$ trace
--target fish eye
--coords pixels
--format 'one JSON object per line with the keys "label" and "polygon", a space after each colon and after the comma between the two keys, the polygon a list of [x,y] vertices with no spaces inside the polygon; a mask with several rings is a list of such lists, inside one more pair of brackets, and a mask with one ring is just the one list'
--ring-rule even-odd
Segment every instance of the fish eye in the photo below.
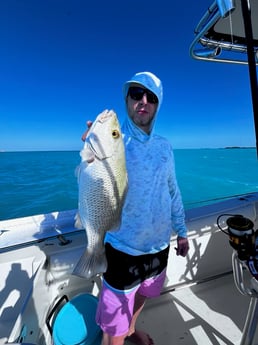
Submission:
{"label": "fish eye", "polygon": [[120,137],[120,134],[118,130],[113,130],[112,132],[112,136],[115,140],[116,139]]}

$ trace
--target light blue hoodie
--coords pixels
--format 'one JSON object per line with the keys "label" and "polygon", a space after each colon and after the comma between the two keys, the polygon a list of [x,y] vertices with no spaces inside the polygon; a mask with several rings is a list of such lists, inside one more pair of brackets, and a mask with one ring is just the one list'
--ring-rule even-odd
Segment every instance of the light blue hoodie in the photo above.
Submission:
{"label": "light blue hoodie", "polygon": [[[173,230],[178,236],[187,237],[187,231],[184,219],[185,215],[180,192],[178,186],[175,173],[174,159],[171,145],[168,140],[154,133],[154,125],[157,115],[157,111],[152,125],[152,129],[150,135],[147,134],[134,124],[128,115],[122,127],[124,138],[129,186],[122,214],[120,227],[106,234],[105,242],[109,242],[113,247],[123,252],[133,255],[139,255],[158,252],[164,249],[169,245]],[[138,73],[124,85],[124,96],[127,96],[129,85],[136,82],[152,91],[159,99],[158,110],[162,101],[162,85],[158,78],[149,72]]]}

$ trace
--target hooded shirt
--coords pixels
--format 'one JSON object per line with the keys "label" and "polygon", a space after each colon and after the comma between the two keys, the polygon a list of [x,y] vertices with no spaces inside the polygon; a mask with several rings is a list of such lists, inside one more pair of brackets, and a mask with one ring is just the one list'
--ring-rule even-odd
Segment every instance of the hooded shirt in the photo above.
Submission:
{"label": "hooded shirt", "polygon": [[179,236],[183,237],[187,237],[187,230],[185,224],[185,215],[180,191],[177,182],[175,171],[174,158],[172,148],[168,140],[154,133],[154,125],[158,112],[156,112],[153,122],[150,134],[146,134],[145,132],[135,125],[133,121],[127,116],[122,127],[125,148],[126,162],[128,178],[128,190],[123,208],[119,227],[106,233],[105,242],[109,243],[116,249],[131,255],[140,255],[159,252],[169,246],[170,241],[173,231]]}

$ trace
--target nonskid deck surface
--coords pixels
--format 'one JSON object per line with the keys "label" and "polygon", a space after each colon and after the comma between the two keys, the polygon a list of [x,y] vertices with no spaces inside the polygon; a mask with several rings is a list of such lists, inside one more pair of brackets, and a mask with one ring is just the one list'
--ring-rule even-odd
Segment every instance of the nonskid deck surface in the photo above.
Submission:
{"label": "nonskid deck surface", "polygon": [[[181,288],[171,292],[167,292],[155,299],[148,300],[141,315],[139,317],[137,324],[137,328],[149,333],[153,340],[155,345],[239,345],[241,340],[242,333],[248,310],[250,298],[241,294],[237,289],[234,283],[234,279],[232,273],[225,276],[199,284]],[[258,338],[256,333],[255,344],[258,344]],[[128,345],[132,343],[126,341]]]}

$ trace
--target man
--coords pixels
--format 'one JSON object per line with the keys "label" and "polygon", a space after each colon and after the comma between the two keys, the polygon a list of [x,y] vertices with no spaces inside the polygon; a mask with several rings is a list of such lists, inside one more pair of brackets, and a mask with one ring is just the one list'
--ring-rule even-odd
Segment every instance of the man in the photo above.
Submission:
{"label": "man", "polygon": [[128,190],[122,213],[120,227],[114,231],[106,233],[105,241],[106,253],[108,265],[107,270],[103,275],[103,286],[99,299],[96,320],[103,331],[102,345],[123,345],[126,338],[137,344],[146,345],[153,344],[152,338],[145,333],[135,329],[136,320],[144,305],[146,298],[158,296],[164,284],[171,235],[174,230],[177,234],[177,255],[186,256],[189,249],[181,196],[176,179],[173,154],[170,142],[154,133],[154,125],[162,102],[163,94],[162,83],[155,75],[149,72],[136,73],[124,86],[123,91],[128,114],[122,127],[124,138],[128,179]]}

